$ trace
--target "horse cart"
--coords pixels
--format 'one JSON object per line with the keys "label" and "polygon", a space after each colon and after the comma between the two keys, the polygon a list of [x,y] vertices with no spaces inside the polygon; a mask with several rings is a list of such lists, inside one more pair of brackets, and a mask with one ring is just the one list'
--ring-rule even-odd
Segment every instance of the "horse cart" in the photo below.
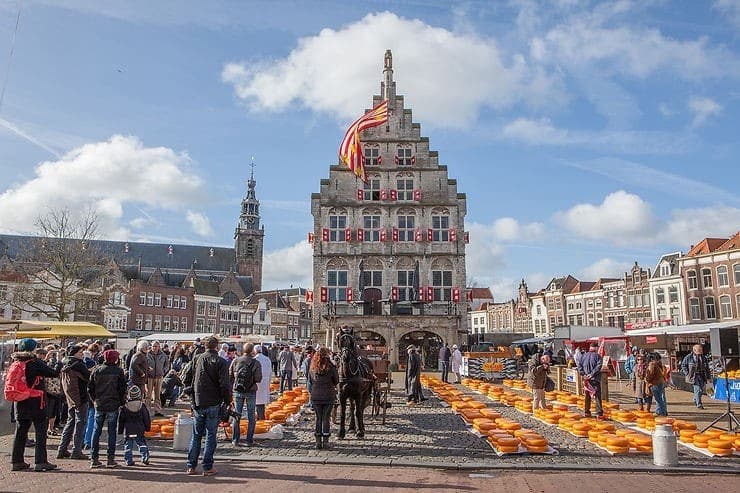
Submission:
{"label": "horse cart", "polygon": [[390,407],[389,396],[392,380],[391,373],[389,369],[390,363],[387,347],[369,347],[359,351],[360,355],[366,358],[372,363],[373,372],[375,377],[374,386],[372,393],[372,406],[371,415],[375,418],[380,417],[382,412],[382,424],[385,424],[387,408]]}

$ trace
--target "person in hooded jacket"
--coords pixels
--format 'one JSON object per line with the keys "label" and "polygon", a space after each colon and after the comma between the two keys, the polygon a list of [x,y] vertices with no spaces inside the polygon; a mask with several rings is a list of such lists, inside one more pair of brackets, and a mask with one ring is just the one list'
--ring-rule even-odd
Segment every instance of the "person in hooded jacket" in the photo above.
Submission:
{"label": "person in hooded jacket", "polygon": [[[31,424],[35,429],[35,471],[46,471],[56,469],[56,465],[48,463],[46,447],[48,418],[42,406],[43,395],[39,397],[33,397],[14,403],[16,426],[13,442],[12,457],[12,471],[18,471],[30,468],[29,464],[24,461],[24,452]],[[12,360],[26,362],[25,372],[26,376],[26,381],[31,389],[43,391],[43,377],[58,377],[58,373],[41,360],[37,359],[33,352],[36,346],[36,341],[32,339],[22,339],[18,345],[18,352],[13,353]]]}
{"label": "person in hooded jacket", "polygon": [[[68,407],[68,418],[63,431],[57,455],[59,459],[69,458],[83,460],[89,458],[82,453],[83,439],[87,420],[89,401],[87,386],[90,377],[90,373],[83,360],[84,345],[72,345],[67,350],[67,356],[62,360],[61,379],[63,388]],[[71,455],[68,449],[71,442],[73,449]]]}
{"label": "person in hooded jacket", "polygon": [[127,402],[121,409],[118,424],[118,433],[124,435],[124,460],[127,466],[134,466],[133,453],[133,446],[135,442],[137,445],[144,465],[148,465],[150,459],[149,450],[146,442],[145,433],[151,429],[151,418],[148,410],[141,399],[141,391],[138,386],[134,385],[128,389]]}
{"label": "person in hooded jacket", "polygon": [[316,416],[315,437],[317,449],[329,449],[330,417],[336,396],[336,390],[339,380],[337,368],[332,362],[327,348],[323,347],[312,355],[308,376],[311,383],[310,399]]}
{"label": "person in hooded jacket", "polygon": [[103,426],[107,422],[108,431],[107,454],[107,467],[116,467],[115,457],[116,443],[116,432],[119,410],[125,401],[127,385],[123,370],[119,365],[119,352],[110,349],[103,352],[103,364],[95,367],[91,375],[88,387],[89,394],[94,403],[95,412],[94,417],[94,430],[92,435],[91,452],[91,467],[101,467],[102,463],[98,460],[99,456],[99,442]]}

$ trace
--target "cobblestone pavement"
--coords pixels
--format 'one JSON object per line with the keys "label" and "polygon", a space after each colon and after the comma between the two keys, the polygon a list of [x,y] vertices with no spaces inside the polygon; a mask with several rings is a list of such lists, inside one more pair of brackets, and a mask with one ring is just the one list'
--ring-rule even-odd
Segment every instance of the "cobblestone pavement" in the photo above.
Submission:
{"label": "cobblestone pavement", "polygon": [[[366,418],[366,438],[359,440],[349,433],[346,440],[337,440],[335,425],[330,450],[315,450],[313,434],[314,416],[307,413],[295,427],[286,426],[283,440],[261,440],[258,447],[235,449],[227,442],[220,441],[216,454],[220,457],[255,461],[266,460],[304,461],[333,463],[346,462],[388,463],[396,461],[429,465],[471,467],[477,465],[499,467],[559,467],[571,466],[648,467],[652,465],[652,458],[649,454],[611,456],[584,438],[577,438],[557,428],[537,421],[531,417],[461,386],[462,390],[508,417],[519,421],[523,426],[541,432],[559,451],[559,455],[518,455],[499,458],[485,440],[470,433],[462,420],[426,389],[427,401],[414,407],[407,407],[402,387],[404,379],[397,374],[391,396],[392,407],[388,411],[386,424],[382,425],[379,419]],[[710,458],[679,446],[680,466],[727,468],[740,471],[740,458]],[[149,440],[155,454],[171,455],[170,442]],[[9,454],[11,436],[0,437],[0,446]],[[55,450],[58,443],[57,439],[49,439],[49,451]]]}

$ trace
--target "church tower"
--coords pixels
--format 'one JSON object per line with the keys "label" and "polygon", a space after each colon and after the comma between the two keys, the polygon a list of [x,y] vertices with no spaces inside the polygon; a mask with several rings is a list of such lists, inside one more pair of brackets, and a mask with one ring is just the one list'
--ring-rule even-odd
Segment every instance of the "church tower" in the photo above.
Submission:
{"label": "church tower", "polygon": [[239,221],[234,234],[235,244],[235,257],[238,275],[252,275],[254,292],[262,289],[262,274],[264,227],[260,223],[260,204],[256,197],[255,191],[256,183],[254,179],[254,163],[251,163],[252,169],[248,183],[247,194],[242,201]]}

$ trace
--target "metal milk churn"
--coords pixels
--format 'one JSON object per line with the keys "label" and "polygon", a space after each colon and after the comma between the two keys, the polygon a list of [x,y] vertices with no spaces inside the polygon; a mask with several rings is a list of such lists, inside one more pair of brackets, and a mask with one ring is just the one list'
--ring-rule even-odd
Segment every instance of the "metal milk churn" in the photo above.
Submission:
{"label": "metal milk churn", "polygon": [[654,464],[660,466],[676,466],[678,462],[677,442],[675,434],[673,430],[672,425],[668,424],[657,425],[652,437],[653,449],[653,456]]}
{"label": "metal milk churn", "polygon": [[188,450],[193,433],[193,429],[194,421],[192,417],[184,413],[179,413],[174,425],[173,450]]}

